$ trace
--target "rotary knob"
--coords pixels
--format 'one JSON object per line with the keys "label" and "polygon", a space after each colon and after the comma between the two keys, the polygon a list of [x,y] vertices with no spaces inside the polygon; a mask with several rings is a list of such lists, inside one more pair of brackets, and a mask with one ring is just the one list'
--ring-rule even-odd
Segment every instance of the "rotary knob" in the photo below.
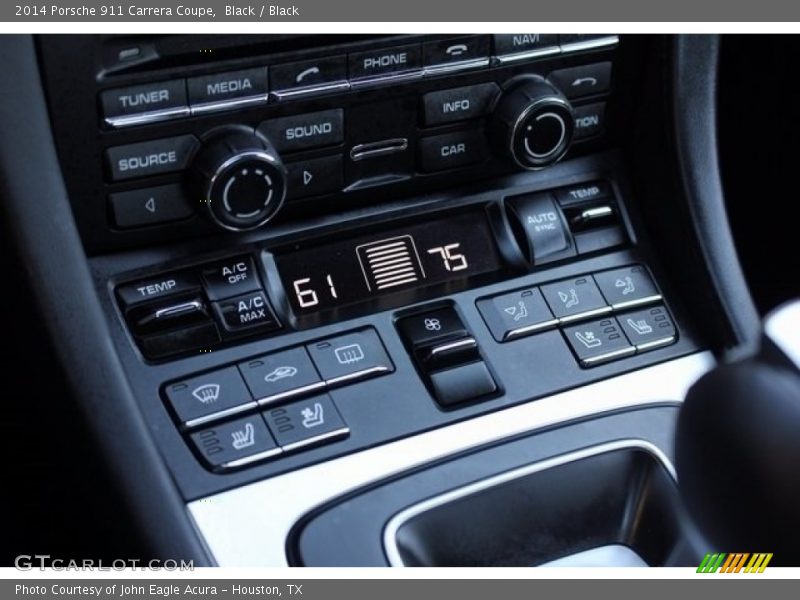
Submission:
{"label": "rotary knob", "polygon": [[286,193],[286,171],[278,154],[268,140],[250,131],[235,130],[218,135],[208,140],[198,153],[193,164],[198,190],[212,220],[222,228],[233,231],[244,231],[258,228],[275,216],[283,204]]}
{"label": "rotary knob", "polygon": [[574,125],[574,117],[571,105],[558,90],[539,77],[529,77],[510,87],[499,99],[492,116],[490,135],[496,151],[508,156],[519,166],[526,169],[540,169],[555,163],[565,155],[572,140]]}

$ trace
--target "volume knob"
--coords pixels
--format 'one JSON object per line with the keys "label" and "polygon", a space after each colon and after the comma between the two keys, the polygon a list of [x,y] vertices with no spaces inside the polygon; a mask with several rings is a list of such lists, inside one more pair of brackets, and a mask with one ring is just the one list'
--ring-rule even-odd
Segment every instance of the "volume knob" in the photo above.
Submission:
{"label": "volume knob", "polygon": [[286,193],[286,171],[277,153],[267,139],[248,131],[235,130],[216,136],[206,142],[193,163],[198,190],[212,220],[222,228],[233,231],[251,230],[261,226],[275,216],[283,204]]}

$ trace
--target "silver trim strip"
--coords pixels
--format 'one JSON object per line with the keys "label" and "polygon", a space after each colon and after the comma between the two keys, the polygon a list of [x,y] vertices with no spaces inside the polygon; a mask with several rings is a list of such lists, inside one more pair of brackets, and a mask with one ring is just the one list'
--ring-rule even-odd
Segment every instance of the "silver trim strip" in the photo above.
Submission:
{"label": "silver trim strip", "polygon": [[552,320],[544,321],[508,331],[504,334],[503,341],[508,341],[531,334],[557,327],[559,323],[558,319],[554,319]]}
{"label": "silver trim strip", "polygon": [[795,300],[776,309],[767,315],[764,324],[764,332],[800,370],[800,300]]}
{"label": "silver trim strip", "polygon": [[187,504],[189,514],[216,563],[221,566],[288,566],[285,550],[287,536],[296,522],[310,511],[342,495],[373,483],[460,452],[576,419],[590,417],[613,411],[660,404],[670,400],[681,401],[689,387],[715,364],[711,352],[700,352],[588,385],[425,432],[193,501]]}
{"label": "silver trim strip", "polygon": [[631,345],[627,347],[599,355],[589,357],[580,359],[581,366],[589,367],[626,356],[632,355],[636,353],[636,347]]}
{"label": "silver trim strip", "polygon": [[653,349],[657,347],[673,344],[676,340],[676,336],[671,335],[669,336],[641,344],[635,346],[637,352],[642,352]]}
{"label": "silver trim strip", "polygon": [[648,452],[663,465],[673,479],[677,480],[676,472],[670,460],[657,446],[644,440],[636,439],[627,439],[593,446],[577,451],[553,457],[524,466],[457,488],[414,505],[394,515],[386,525],[383,535],[383,545],[390,565],[394,567],[405,567],[397,543],[397,532],[409,520],[423,513],[453,501],[461,499],[499,485],[542,471],[594,456],[620,450],[634,448]]}
{"label": "silver trim strip", "polygon": [[495,58],[502,64],[549,56],[555,55],[561,53],[561,46],[549,46],[549,47],[511,54],[496,56]]}
{"label": "silver trim strip", "polygon": [[305,97],[322,94],[335,91],[345,91],[350,89],[350,82],[342,80],[319,85],[285,89],[272,91],[271,94],[278,102],[291,100],[297,97]]}
{"label": "silver trim strip", "polygon": [[350,151],[350,158],[354,161],[358,161],[380,156],[388,155],[405,151],[408,147],[408,138],[392,138],[379,141],[360,144],[353,146]]}
{"label": "silver trim strip", "polygon": [[579,42],[561,45],[561,53],[569,53],[578,52],[607,47],[615,46],[619,44],[619,35],[611,35],[605,37]]}
{"label": "silver trim strip", "polygon": [[614,209],[609,205],[604,205],[584,210],[572,219],[572,224],[583,224],[593,220],[614,215]]}
{"label": "silver trim strip", "polygon": [[181,428],[184,430],[192,429],[199,426],[223,419],[227,417],[258,408],[258,404],[254,401],[242,404],[198,418],[192,419],[183,423]]}
{"label": "silver trim strip", "polygon": [[217,468],[222,469],[231,469],[236,468],[261,460],[274,457],[278,455],[283,454],[283,450],[279,446],[271,449],[252,455],[224,463]]}
{"label": "silver trim strip", "polygon": [[618,303],[612,304],[612,308],[617,311],[648,304],[659,302],[663,300],[662,294],[656,294],[645,297]]}
{"label": "silver trim strip", "polygon": [[171,317],[188,312],[203,311],[203,304],[199,301],[191,301],[188,302],[170,306],[160,309],[155,312],[154,317],[157,320],[167,317]]}
{"label": "silver trim strip", "polygon": [[382,373],[391,372],[391,369],[385,365],[379,365],[330,379],[325,381],[326,384],[331,387],[342,384],[351,382],[360,379],[369,377],[375,374]]}
{"label": "silver trim strip", "polygon": [[559,324],[567,324],[610,313],[614,310],[610,306],[603,307],[583,312],[558,318]]}
{"label": "silver trim strip", "polygon": [[423,69],[400,72],[393,74],[389,74],[352,80],[350,80],[350,88],[371,86],[372,85],[379,85],[385,83],[392,83],[405,80],[411,80],[423,77]]}
{"label": "silver trim strip", "polygon": [[121,128],[131,126],[158,122],[178,118],[190,116],[190,111],[189,107],[178,107],[174,108],[148,112],[132,115],[125,115],[109,117],[105,117],[104,121],[108,125],[115,128]]}
{"label": "silver trim strip", "polygon": [[192,115],[205,114],[210,112],[214,112],[234,109],[254,105],[264,104],[268,102],[269,94],[263,94],[256,96],[251,96],[221,101],[217,101],[198,104],[190,106],[190,111]]}
{"label": "silver trim strip", "polygon": [[488,56],[484,58],[479,58],[445,64],[426,66],[423,70],[423,76],[433,76],[470,69],[486,67],[490,65],[490,59]]}
{"label": "silver trim strip", "polygon": [[431,357],[435,356],[438,354],[462,347],[470,347],[477,348],[477,342],[472,336],[455,341],[435,346],[431,349],[430,353]]}
{"label": "silver trim strip", "polygon": [[271,406],[279,402],[297,397],[319,390],[324,390],[327,384],[323,381],[313,383],[275,394],[257,399],[257,404],[261,407]]}
{"label": "silver trim strip", "polygon": [[281,446],[284,452],[289,452],[304,448],[306,447],[349,435],[350,430],[347,426],[312,437],[306,438],[302,440]]}

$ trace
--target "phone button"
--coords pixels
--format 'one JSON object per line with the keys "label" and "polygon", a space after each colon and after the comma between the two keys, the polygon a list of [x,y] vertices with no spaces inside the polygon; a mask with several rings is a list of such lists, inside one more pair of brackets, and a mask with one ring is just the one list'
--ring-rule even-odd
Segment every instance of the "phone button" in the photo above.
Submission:
{"label": "phone button", "polygon": [[485,35],[480,35],[446,39],[424,43],[423,48],[423,62],[426,73],[440,70],[447,71],[458,68],[473,68],[483,66],[488,66],[490,51],[490,37]]}
{"label": "phone button", "polygon": [[348,87],[347,78],[346,55],[323,57],[278,65],[270,68],[270,80],[273,94],[281,100],[290,99],[296,95],[307,95],[314,92],[329,91],[341,88],[344,89]]}

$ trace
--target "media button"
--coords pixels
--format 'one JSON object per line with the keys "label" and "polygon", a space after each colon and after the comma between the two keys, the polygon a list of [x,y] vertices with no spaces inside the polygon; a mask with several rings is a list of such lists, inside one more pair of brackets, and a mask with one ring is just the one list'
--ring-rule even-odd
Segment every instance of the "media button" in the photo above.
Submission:
{"label": "media button", "polygon": [[266,102],[268,93],[267,67],[260,67],[251,69],[200,76],[188,79],[187,85],[191,109],[193,113],[222,109],[228,106],[232,108],[247,103],[259,103]]}

